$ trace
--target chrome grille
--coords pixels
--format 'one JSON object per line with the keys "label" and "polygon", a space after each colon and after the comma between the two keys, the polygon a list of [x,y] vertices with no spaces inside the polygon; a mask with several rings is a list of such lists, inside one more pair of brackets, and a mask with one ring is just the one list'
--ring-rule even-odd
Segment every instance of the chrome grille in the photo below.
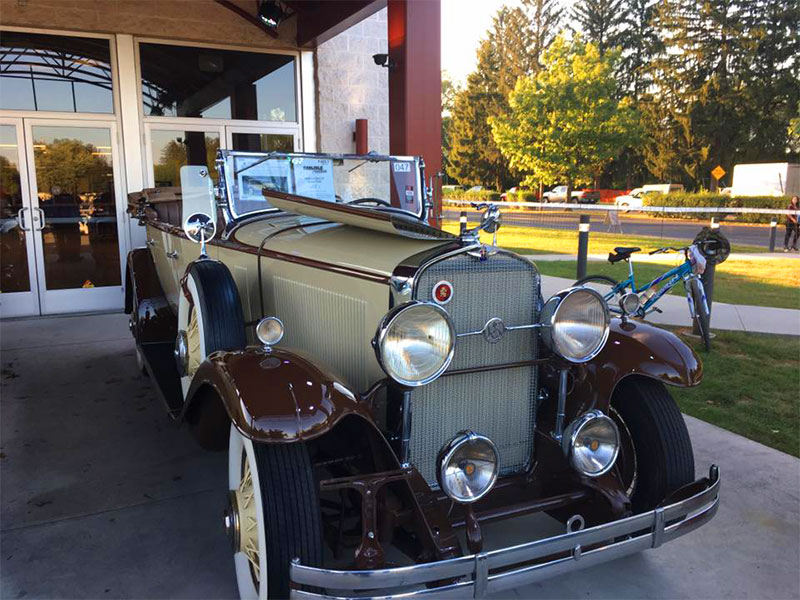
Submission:
{"label": "chrome grille", "polygon": [[[491,344],[481,334],[457,339],[454,357],[448,371],[464,370],[469,372],[442,376],[436,381],[414,391],[412,398],[412,415],[410,459],[431,486],[437,488],[435,460],[439,449],[460,430],[469,429],[488,437],[499,447],[501,475],[517,472],[526,468],[533,450],[538,368],[530,366],[470,372],[474,368],[516,363],[537,358],[537,335],[533,329],[506,331],[499,342]],[[442,307],[448,312],[458,333],[481,330],[489,319],[499,317],[507,326],[526,325],[538,322],[539,274],[532,263],[513,254],[499,253],[482,260],[463,253],[433,264],[419,274],[415,287],[415,298],[432,302],[435,285],[441,281],[448,281],[453,287],[452,299]]]}

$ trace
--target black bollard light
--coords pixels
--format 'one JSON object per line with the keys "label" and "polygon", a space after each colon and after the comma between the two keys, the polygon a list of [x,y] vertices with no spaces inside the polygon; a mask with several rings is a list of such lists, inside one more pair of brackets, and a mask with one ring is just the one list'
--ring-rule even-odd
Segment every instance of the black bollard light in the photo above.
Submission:
{"label": "black bollard light", "polygon": [[588,250],[590,223],[590,214],[581,214],[579,221],[578,249],[577,266],[577,279],[580,279],[586,276],[587,270]]}

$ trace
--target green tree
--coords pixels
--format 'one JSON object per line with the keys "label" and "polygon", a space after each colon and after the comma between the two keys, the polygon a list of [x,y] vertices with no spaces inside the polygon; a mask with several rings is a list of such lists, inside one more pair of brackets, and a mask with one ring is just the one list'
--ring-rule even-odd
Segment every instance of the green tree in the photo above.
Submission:
{"label": "green tree", "polygon": [[450,163],[449,157],[451,149],[452,129],[452,113],[454,108],[456,97],[460,89],[457,83],[452,79],[447,71],[442,71],[442,94],[441,98],[442,108],[442,170],[448,184],[452,169]]}
{"label": "green tree", "polygon": [[512,166],[527,175],[526,182],[566,183],[570,191],[575,183],[588,183],[625,148],[636,144],[640,134],[637,112],[629,99],[617,99],[614,72],[620,51],[607,51],[604,56],[595,44],[583,42],[579,35],[571,41],[561,34],[545,53],[543,68],[535,77],[521,77],[509,99],[510,113],[490,119],[495,141]]}
{"label": "green tree", "polygon": [[516,179],[508,167],[508,163],[495,144],[488,121],[490,117],[504,114],[508,109],[508,95],[519,77],[526,75],[533,71],[534,61],[530,52],[531,42],[530,20],[521,9],[503,7],[494,18],[492,28],[488,33],[488,37],[479,45],[476,70],[468,76],[466,86],[457,93],[452,111],[451,138],[448,173],[462,184],[481,185],[501,190],[513,184]]}
{"label": "green tree", "polygon": [[648,75],[647,67],[653,55],[660,54],[663,50],[659,34],[656,27],[655,16],[656,0],[625,0],[626,27],[622,33],[621,45],[623,52],[618,75],[622,91],[631,95],[638,101],[653,82]]}
{"label": "green tree", "polygon": [[594,44],[602,54],[611,49],[624,46],[625,26],[628,17],[627,6],[624,0],[578,0],[573,6],[571,15],[574,23],[578,25],[584,39]]}
{"label": "green tree", "polygon": [[37,186],[41,192],[51,192],[55,187],[76,197],[79,192],[102,191],[108,187],[109,180],[107,176],[111,169],[109,162],[94,146],[76,139],[56,139],[50,144],[43,141],[34,141],[37,181]]}

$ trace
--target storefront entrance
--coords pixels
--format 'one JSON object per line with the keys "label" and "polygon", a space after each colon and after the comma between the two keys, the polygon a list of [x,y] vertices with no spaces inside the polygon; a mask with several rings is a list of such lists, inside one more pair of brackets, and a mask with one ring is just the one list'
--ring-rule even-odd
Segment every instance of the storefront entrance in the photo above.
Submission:
{"label": "storefront entrance", "polygon": [[119,176],[119,158],[115,121],[0,118],[0,314],[0,318],[71,312],[78,306],[83,311],[115,310],[123,304],[122,267],[124,257],[121,243],[124,205]]}

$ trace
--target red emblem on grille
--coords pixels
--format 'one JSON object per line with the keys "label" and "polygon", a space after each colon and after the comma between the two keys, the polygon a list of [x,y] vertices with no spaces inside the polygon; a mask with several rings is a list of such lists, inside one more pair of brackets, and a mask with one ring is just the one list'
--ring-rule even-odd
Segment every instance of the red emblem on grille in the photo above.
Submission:
{"label": "red emblem on grille", "polygon": [[433,289],[433,298],[436,303],[441,304],[447,304],[451,300],[453,292],[453,288],[451,283],[446,281],[441,281],[436,283]]}

